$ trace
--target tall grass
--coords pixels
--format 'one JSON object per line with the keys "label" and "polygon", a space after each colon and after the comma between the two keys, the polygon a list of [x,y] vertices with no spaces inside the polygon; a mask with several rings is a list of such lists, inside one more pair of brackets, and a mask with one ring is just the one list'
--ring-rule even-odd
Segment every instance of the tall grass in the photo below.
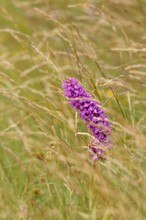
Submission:
{"label": "tall grass", "polygon": [[[9,220],[23,219],[42,220],[76,220],[80,219],[99,220],[144,220],[146,216],[146,186],[145,182],[146,164],[146,110],[146,31],[146,2],[141,0],[114,0],[90,1],[86,0],[58,1],[32,0],[20,1],[0,0],[0,11],[1,15],[0,22],[0,148],[0,219]],[[92,138],[84,123],[67,102],[63,94],[62,81],[69,77],[76,77],[96,99],[102,103],[112,123],[112,135],[113,147],[109,152],[105,161],[101,161],[96,164],[89,160],[88,147]]]}

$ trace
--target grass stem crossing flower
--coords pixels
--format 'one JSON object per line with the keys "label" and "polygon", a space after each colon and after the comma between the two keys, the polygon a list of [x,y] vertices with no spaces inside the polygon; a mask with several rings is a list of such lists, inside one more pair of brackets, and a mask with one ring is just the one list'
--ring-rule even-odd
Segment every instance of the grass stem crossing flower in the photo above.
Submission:
{"label": "grass stem crossing flower", "polygon": [[93,136],[95,137],[94,146],[90,146],[90,154],[91,156],[94,160],[98,160],[104,155],[106,150],[108,149],[111,144],[110,136],[111,132],[111,125],[109,121],[108,116],[106,116],[105,112],[102,108],[101,104],[93,99],[92,95],[87,92],[79,82],[76,78],[69,78],[64,81],[63,84],[65,95],[69,100],[72,105],[72,107],[76,109],[77,112],[79,112],[81,118],[86,122],[87,126],[91,131]]}

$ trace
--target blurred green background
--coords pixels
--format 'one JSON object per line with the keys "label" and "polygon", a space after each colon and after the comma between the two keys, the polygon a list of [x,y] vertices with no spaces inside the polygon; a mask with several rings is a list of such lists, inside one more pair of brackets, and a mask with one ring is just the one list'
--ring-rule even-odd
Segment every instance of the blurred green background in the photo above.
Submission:
{"label": "blurred green background", "polygon": [[[50,0],[24,0],[0,0],[0,142],[0,219],[11,220],[17,219],[60,220],[76,220],[80,219],[101,220],[144,220],[146,216],[146,186],[145,182],[146,162],[146,153],[145,149],[146,143],[146,58],[146,0],[75,0]],[[113,147],[109,152],[106,160],[95,164],[89,159],[88,147],[92,139],[88,130],[83,122],[71,107],[64,96],[62,85],[63,80],[69,77],[76,77],[95,98],[102,103],[111,121],[113,129],[112,135]]]}

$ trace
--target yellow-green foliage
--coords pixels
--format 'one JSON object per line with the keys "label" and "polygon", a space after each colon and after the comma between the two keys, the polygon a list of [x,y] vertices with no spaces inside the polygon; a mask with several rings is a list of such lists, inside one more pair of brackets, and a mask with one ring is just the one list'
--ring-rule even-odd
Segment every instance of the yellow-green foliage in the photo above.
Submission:
{"label": "yellow-green foliage", "polygon": [[[7,220],[85,220],[146,220],[146,187],[145,183],[146,165],[146,111],[146,0],[50,0],[0,0],[0,202],[0,220]],[[84,123],[71,107],[64,96],[62,88],[62,81],[68,77],[76,77],[96,99],[101,102],[110,118],[113,128],[112,138],[113,146],[107,155],[107,159],[96,164],[89,160],[88,147],[92,138]]]}

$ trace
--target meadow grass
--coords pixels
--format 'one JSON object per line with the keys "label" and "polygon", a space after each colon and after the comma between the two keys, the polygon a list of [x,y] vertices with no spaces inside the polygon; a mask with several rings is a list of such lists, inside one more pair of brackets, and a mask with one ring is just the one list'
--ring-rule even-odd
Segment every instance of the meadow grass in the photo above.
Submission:
{"label": "meadow grass", "polygon": [[[0,131],[0,220],[7,220],[121,220],[146,220],[146,184],[145,180],[146,168],[146,55],[146,2],[141,0],[59,0],[35,0],[28,0],[24,1],[18,0],[0,0]],[[89,159],[88,147],[92,140],[92,136],[84,123],[71,107],[64,96],[62,85],[63,80],[69,77],[74,77],[78,79],[97,101],[101,102],[112,124],[112,138],[113,146],[106,156],[106,160],[95,163]]]}

